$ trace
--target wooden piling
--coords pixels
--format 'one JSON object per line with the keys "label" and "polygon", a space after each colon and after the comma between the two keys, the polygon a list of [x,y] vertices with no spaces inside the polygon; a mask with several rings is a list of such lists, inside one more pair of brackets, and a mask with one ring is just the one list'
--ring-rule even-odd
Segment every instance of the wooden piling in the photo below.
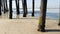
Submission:
{"label": "wooden piling", "polygon": [[9,0],[9,9],[10,7],[9,19],[12,19],[12,0]]}
{"label": "wooden piling", "polygon": [[60,18],[59,16],[59,21],[58,25],[60,26]]}
{"label": "wooden piling", "polygon": [[26,12],[26,17],[28,13],[27,8],[27,0],[26,1],[26,8],[25,6]]}
{"label": "wooden piling", "polygon": [[39,21],[38,31],[45,32],[45,26],[46,14],[47,4],[47,0],[41,0],[41,10],[40,15],[41,13]]}
{"label": "wooden piling", "polygon": [[7,0],[6,1],[6,10],[8,13],[8,9]]}
{"label": "wooden piling", "polygon": [[23,17],[26,17],[27,15],[27,5],[26,0],[22,0],[23,9],[24,13],[23,12]]}
{"label": "wooden piling", "polygon": [[3,1],[5,0],[1,0],[2,5],[1,3],[2,11],[4,11],[4,2]]}
{"label": "wooden piling", "polygon": [[0,17],[2,13],[1,12],[1,0],[0,1]]}
{"label": "wooden piling", "polygon": [[5,0],[4,1],[4,15],[6,13],[6,9]]}
{"label": "wooden piling", "polygon": [[7,0],[3,0],[4,6],[4,15],[7,11],[8,12]]}
{"label": "wooden piling", "polygon": [[18,1],[17,10],[17,14],[20,14],[20,12],[19,9],[20,11],[19,6],[19,0]]}
{"label": "wooden piling", "polygon": [[34,15],[34,0],[32,0],[32,18]]}
{"label": "wooden piling", "polygon": [[19,9],[19,0],[15,0],[16,4],[17,15],[19,15],[20,14]]}
{"label": "wooden piling", "polygon": [[[60,6],[59,6],[59,22],[58,25],[60,26]],[[60,5],[60,4],[59,4]]]}
{"label": "wooden piling", "polygon": [[25,6],[25,1],[23,0],[23,8],[24,14],[23,12],[23,17],[26,17]]}
{"label": "wooden piling", "polygon": [[24,13],[25,15],[24,6],[24,0],[22,0],[22,4],[23,10],[24,14],[23,12],[23,18],[25,16]]}

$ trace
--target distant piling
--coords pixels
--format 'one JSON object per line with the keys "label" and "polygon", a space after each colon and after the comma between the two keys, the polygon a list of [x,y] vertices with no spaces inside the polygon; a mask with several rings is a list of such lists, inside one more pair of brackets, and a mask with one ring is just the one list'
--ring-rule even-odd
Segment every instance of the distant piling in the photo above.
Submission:
{"label": "distant piling", "polygon": [[19,0],[15,0],[16,4],[16,8],[17,12],[16,10],[18,16],[20,14],[19,7]]}
{"label": "distant piling", "polygon": [[7,0],[6,1],[6,10],[8,13],[8,7]]}
{"label": "distant piling", "polygon": [[6,13],[6,9],[5,0],[4,1],[4,15]]}
{"label": "distant piling", "polygon": [[34,15],[34,0],[32,0],[32,18]]}
{"label": "distant piling", "polygon": [[20,12],[19,9],[20,11],[19,6],[19,0],[18,0],[17,9],[17,15],[21,13]]}
{"label": "distant piling", "polygon": [[59,21],[58,25],[60,26],[60,18],[59,16]]}
{"label": "distant piling", "polygon": [[27,0],[26,3],[26,9],[25,7],[26,11],[26,17],[28,13],[27,6]]}
{"label": "distant piling", "polygon": [[23,12],[23,17],[26,17],[27,15],[27,5],[26,0],[22,0],[23,9],[24,13]]}
{"label": "distant piling", "polygon": [[1,12],[1,0],[0,1],[0,17],[2,13]]}
{"label": "distant piling", "polygon": [[9,19],[12,19],[12,0],[9,0],[9,9],[10,7]]}
{"label": "distant piling", "polygon": [[[59,22],[58,25],[60,26],[60,6],[59,6]],[[60,4],[59,4],[60,5]]]}
{"label": "distant piling", "polygon": [[40,17],[41,16],[39,20],[38,31],[45,32],[45,26],[46,14],[47,4],[47,0],[41,0],[41,10],[40,15],[41,13]]}
{"label": "distant piling", "polygon": [[4,5],[4,15],[7,11],[8,12],[7,0],[5,0],[3,1]]}
{"label": "distant piling", "polygon": [[4,11],[4,2],[3,1],[5,0],[1,0],[2,5],[1,3],[2,6],[0,7],[2,7],[2,11]]}

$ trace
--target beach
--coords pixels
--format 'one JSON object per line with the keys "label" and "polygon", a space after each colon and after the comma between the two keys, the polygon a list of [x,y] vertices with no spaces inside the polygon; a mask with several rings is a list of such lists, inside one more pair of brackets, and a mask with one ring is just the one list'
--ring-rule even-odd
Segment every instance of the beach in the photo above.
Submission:
{"label": "beach", "polygon": [[[37,0],[5,0],[5,1],[4,0],[0,0],[0,4],[1,6],[0,6],[0,34],[60,34],[60,26],[58,26],[58,23],[59,23],[59,11],[60,11],[60,8],[59,8],[59,2],[58,2],[59,0],[57,1],[57,0],[49,0],[48,2],[47,0],[42,0],[41,2],[40,0],[37,1]],[[38,31],[38,26],[39,26],[39,19],[40,21],[45,22],[45,32]],[[42,18],[42,20],[40,20],[40,17]],[[46,17],[46,20],[45,20],[45,17]],[[43,27],[40,27],[44,29]],[[53,3],[53,1],[55,2]],[[44,20],[43,19],[44,19]],[[42,20],[43,20],[43,21]],[[45,21],[44,21],[45,20]],[[46,22],[45,21],[46,21]],[[43,24],[43,23],[42,23]],[[42,29],[41,30],[42,30]]]}
{"label": "beach", "polygon": [[[38,20],[40,19],[33,17],[28,17],[24,18],[22,17],[18,19],[13,19],[3,18],[0,16],[1,17],[0,20],[0,34],[60,34],[60,33],[59,29],[60,31],[60,26],[58,26],[58,20],[46,19],[46,25],[45,29],[48,30],[45,32],[41,32],[37,31],[38,27]],[[49,30],[51,30],[51,31],[47,31]]]}

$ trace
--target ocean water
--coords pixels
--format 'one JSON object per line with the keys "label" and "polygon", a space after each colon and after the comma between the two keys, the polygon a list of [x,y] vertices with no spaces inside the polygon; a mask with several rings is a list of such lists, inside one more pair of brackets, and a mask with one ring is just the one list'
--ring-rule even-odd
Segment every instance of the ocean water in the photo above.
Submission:
{"label": "ocean water", "polygon": [[[59,9],[47,9],[46,18],[49,19],[59,19]],[[34,14],[36,18],[37,16],[37,18],[40,17],[40,10],[35,10]],[[16,18],[16,11],[17,10],[13,9],[13,18]],[[28,14],[26,15],[33,17],[31,16],[32,14],[32,10],[28,10]],[[23,10],[20,10],[20,16],[23,16]]]}

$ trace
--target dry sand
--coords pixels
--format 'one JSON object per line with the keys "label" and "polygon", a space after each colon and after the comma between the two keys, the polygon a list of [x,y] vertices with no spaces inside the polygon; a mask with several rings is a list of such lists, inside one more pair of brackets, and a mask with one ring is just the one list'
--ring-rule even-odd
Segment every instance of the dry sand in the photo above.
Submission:
{"label": "dry sand", "polygon": [[[38,19],[36,18],[25,18],[15,19],[11,19],[5,18],[5,19],[0,17],[0,34],[56,34],[60,34],[60,30],[59,32],[60,28],[60,26],[58,26],[58,20],[46,20],[46,29],[50,29],[51,31],[46,32],[42,33],[44,32],[39,32],[37,31],[38,27]],[[56,29],[55,30],[54,32],[52,29]]]}
{"label": "dry sand", "polygon": [[58,26],[58,20],[53,20],[49,19],[51,20],[46,20],[46,29],[50,30],[47,32],[39,32],[37,31],[38,27],[38,18],[31,17],[27,18],[29,17],[24,18],[22,17],[19,19],[8,19],[7,17],[1,16],[0,17],[0,34],[60,34],[60,26]]}

